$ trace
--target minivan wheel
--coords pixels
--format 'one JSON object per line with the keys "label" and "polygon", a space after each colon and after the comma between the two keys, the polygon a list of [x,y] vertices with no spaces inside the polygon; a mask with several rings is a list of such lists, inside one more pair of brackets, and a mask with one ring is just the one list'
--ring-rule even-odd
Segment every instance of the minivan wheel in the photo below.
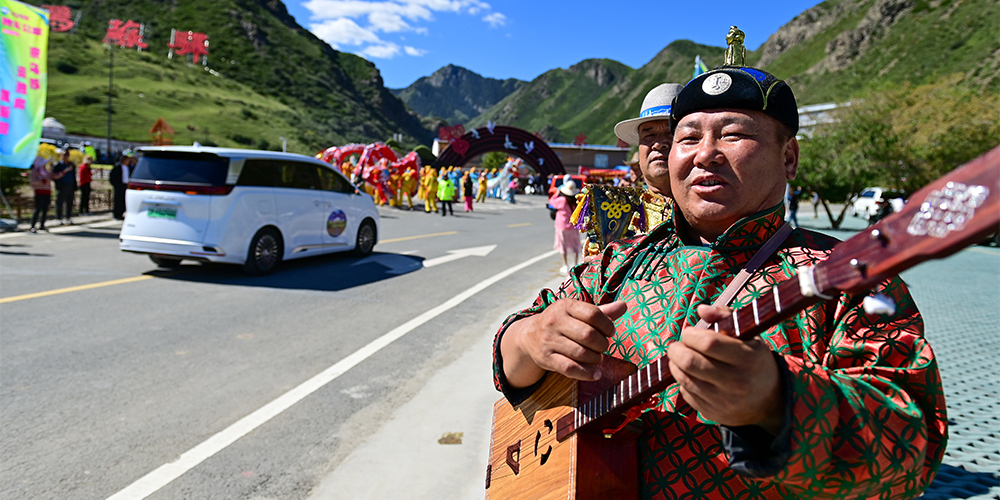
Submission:
{"label": "minivan wheel", "polygon": [[171,269],[175,269],[181,265],[181,259],[154,255],[150,254],[149,257],[151,261],[159,267],[164,268]]}
{"label": "minivan wheel", "polygon": [[272,273],[280,262],[283,254],[282,244],[280,234],[273,228],[263,228],[255,234],[250,243],[246,261],[243,266],[244,272],[249,275],[254,276],[266,275]]}
{"label": "minivan wheel", "polygon": [[377,237],[375,225],[371,220],[365,220],[361,225],[358,230],[354,252],[358,256],[366,256],[371,254],[376,243]]}

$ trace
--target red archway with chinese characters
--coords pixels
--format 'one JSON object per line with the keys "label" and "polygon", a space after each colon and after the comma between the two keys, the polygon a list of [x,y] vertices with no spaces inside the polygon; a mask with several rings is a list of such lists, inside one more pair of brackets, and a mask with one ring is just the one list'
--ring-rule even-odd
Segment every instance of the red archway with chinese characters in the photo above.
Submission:
{"label": "red archway with chinese characters", "polygon": [[499,151],[521,158],[541,175],[561,175],[566,173],[561,160],[544,140],[525,130],[508,126],[491,126],[473,130],[456,139],[441,153],[433,164],[435,168],[447,166],[462,166],[471,159],[488,152]]}

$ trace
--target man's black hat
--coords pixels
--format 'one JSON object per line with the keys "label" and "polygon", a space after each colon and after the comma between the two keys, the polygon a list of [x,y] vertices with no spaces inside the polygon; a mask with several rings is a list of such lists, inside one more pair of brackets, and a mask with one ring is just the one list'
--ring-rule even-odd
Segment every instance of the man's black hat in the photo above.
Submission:
{"label": "man's black hat", "polygon": [[771,116],[789,128],[794,136],[797,132],[799,127],[797,105],[791,89],[785,82],[766,72],[755,68],[740,66],[723,66],[702,74],[689,82],[674,99],[671,111],[671,128],[675,129],[677,124],[684,116],[699,111],[728,108],[761,111]]}

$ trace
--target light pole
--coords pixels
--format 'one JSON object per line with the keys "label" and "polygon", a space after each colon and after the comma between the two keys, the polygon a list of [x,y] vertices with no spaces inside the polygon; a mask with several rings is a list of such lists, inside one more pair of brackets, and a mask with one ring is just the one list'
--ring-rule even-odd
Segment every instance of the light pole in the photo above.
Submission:
{"label": "light pole", "polygon": [[107,111],[108,115],[107,122],[107,153],[109,160],[112,156],[111,136],[112,134],[112,109],[113,87],[113,51],[114,41],[109,42],[109,77],[108,100],[108,107]]}
{"label": "light pole", "polygon": [[283,137],[279,137],[279,138],[282,143],[282,152],[287,152],[287,142],[285,138]]}

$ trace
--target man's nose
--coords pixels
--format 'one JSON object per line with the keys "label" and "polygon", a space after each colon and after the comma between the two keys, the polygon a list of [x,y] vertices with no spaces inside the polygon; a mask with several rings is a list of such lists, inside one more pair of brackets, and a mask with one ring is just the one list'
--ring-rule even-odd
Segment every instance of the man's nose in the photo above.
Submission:
{"label": "man's nose", "polygon": [[717,140],[711,137],[704,137],[696,147],[694,162],[696,166],[712,166],[724,163],[725,159],[721,151],[718,147]]}

